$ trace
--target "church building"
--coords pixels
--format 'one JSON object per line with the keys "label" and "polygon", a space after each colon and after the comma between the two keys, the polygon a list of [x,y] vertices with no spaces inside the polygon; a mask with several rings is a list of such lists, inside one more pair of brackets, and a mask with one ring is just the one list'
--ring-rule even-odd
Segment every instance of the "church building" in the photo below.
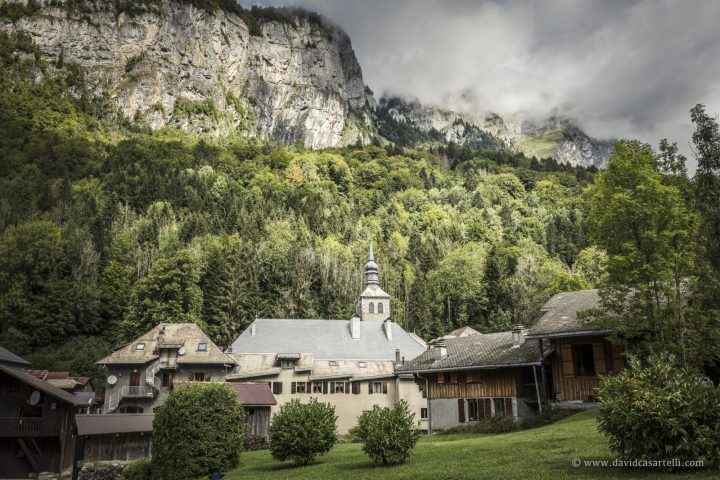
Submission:
{"label": "church building", "polygon": [[226,377],[228,382],[268,382],[278,403],[272,409],[274,413],[282,404],[293,399],[307,401],[312,397],[335,406],[339,433],[344,434],[357,423],[357,417],[364,411],[372,409],[373,405],[390,406],[400,399],[407,400],[421,428],[426,428],[426,401],[420,388],[411,374],[396,374],[396,368],[426,351],[426,343],[419,337],[406,331],[392,320],[390,296],[380,287],[379,272],[371,244],[364,274],[364,288],[357,301],[355,315],[350,319],[256,319],[232,344],[226,352],[237,364],[235,372]]}

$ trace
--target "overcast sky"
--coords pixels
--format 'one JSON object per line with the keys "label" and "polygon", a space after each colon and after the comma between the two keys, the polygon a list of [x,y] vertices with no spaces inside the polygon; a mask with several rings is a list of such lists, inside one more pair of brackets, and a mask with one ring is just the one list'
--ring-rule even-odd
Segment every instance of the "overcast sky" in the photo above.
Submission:
{"label": "overcast sky", "polygon": [[[264,0],[256,2],[241,1],[245,4],[299,5],[323,14],[349,33],[366,81],[378,98],[386,93],[417,97],[423,103],[451,103],[453,107],[477,112],[494,111],[505,115],[519,112],[542,117],[555,108],[578,121],[588,133],[599,138],[635,137],[656,145],[662,136],[677,142],[687,155],[692,128],[688,110],[696,103],[705,103],[710,113],[720,112],[720,1],[673,1],[653,0],[635,1],[559,0],[552,1],[390,0]],[[456,104],[461,92],[472,92],[474,102]]]}

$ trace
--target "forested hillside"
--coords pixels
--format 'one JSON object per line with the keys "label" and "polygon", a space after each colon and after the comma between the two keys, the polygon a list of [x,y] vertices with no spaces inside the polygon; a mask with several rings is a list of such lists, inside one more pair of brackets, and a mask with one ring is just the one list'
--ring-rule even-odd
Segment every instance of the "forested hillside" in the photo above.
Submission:
{"label": "forested hillside", "polygon": [[83,70],[70,62],[46,62],[27,35],[0,36],[0,343],[41,366],[92,374],[94,359],[159,321],[198,321],[220,345],[225,345],[255,317],[348,318],[353,312],[369,241],[374,240],[384,288],[392,294],[395,321],[429,339],[466,323],[482,331],[507,329],[512,323],[532,323],[540,306],[555,291],[590,287],[598,283],[605,254],[588,245],[582,188],[592,181],[593,172],[505,152],[447,148],[441,154],[403,150],[393,145],[320,151],[281,147],[238,136],[212,140],[171,129],[155,131],[123,118],[85,88]]}

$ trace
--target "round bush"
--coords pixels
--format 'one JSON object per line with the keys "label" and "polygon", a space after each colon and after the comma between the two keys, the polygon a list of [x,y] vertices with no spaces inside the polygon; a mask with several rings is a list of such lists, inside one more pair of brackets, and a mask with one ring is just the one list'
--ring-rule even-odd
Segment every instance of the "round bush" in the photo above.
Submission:
{"label": "round bush", "polygon": [[318,402],[316,398],[311,398],[309,402],[304,404],[297,400],[293,400],[283,405],[273,416],[269,432],[270,439],[269,446],[273,458],[280,461],[292,459],[296,465],[306,465],[314,461],[315,457],[327,453],[337,441],[337,434],[335,408],[331,404]]}
{"label": "round bush", "polygon": [[629,368],[616,375],[601,377],[598,393],[602,402],[599,420],[599,429],[609,436],[611,449],[623,458],[631,459],[658,460],[678,459],[685,460],[705,459],[717,464],[720,451],[720,389],[696,373],[682,368],[671,355],[657,355],[651,357],[645,366],[636,358],[629,359]]}
{"label": "round bush", "polygon": [[243,409],[237,400],[235,393],[224,383],[193,384],[181,386],[168,395],[163,404],[156,412],[153,424],[153,435],[151,469],[153,479],[170,480],[194,478],[218,471],[226,471],[237,466],[240,452],[244,441],[246,427]]}
{"label": "round bush", "polygon": [[407,402],[401,400],[390,407],[382,408],[375,405],[371,411],[365,412],[358,417],[358,436],[364,444],[363,450],[374,463],[385,465],[401,463],[407,459],[415,446],[420,435],[420,432],[415,423],[414,414],[410,412]]}

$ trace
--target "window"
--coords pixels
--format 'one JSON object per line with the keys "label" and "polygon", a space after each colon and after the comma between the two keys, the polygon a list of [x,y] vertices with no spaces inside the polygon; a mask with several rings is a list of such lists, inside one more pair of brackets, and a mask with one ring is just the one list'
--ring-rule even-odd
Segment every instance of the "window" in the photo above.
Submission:
{"label": "window", "polygon": [[141,351],[145,349],[145,343],[137,343],[135,347],[136,350],[140,350]]}
{"label": "window", "polygon": [[189,374],[189,379],[190,381],[201,382],[207,382],[211,381],[211,373],[209,372],[195,372]]}
{"label": "window", "polygon": [[425,421],[428,417],[428,409],[426,408],[421,408],[420,414],[420,418]]}
{"label": "window", "polygon": [[139,406],[126,406],[120,408],[120,413],[129,414],[134,414],[143,413],[143,408]]}
{"label": "window", "polygon": [[358,368],[366,368],[367,364],[365,363],[367,362],[361,361],[359,362],[358,363]]}
{"label": "window", "polygon": [[313,382],[312,385],[312,393],[323,394],[327,394],[328,388],[328,382]]}
{"label": "window", "polygon": [[375,312],[374,306],[374,302],[369,302],[369,310],[368,310],[370,314],[374,314]]}
{"label": "window", "polygon": [[291,360],[283,359],[284,360],[280,360],[280,367],[283,369],[292,369],[295,365],[295,360]]}
{"label": "window", "polygon": [[304,394],[309,392],[311,387],[311,382],[291,382],[291,394]]}
{"label": "window", "polygon": [[198,351],[207,351],[207,343],[206,343],[203,342],[198,344]]}
{"label": "window", "polygon": [[573,345],[573,361],[575,369],[575,376],[588,376],[595,375],[595,366],[593,348],[593,344],[579,344],[577,345]]}
{"label": "window", "polygon": [[508,398],[494,398],[493,401],[495,410],[494,415],[504,414],[513,415],[512,403],[512,399]]}
{"label": "window", "polygon": [[491,417],[491,399],[487,398],[482,398],[480,399],[467,399],[468,407],[468,421],[476,421]]}
{"label": "window", "polygon": [[331,394],[338,393],[336,394],[350,393],[350,382],[330,382],[329,393]]}
{"label": "window", "polygon": [[282,394],[282,382],[271,382],[272,384],[271,389],[272,387],[272,393],[275,394]]}
{"label": "window", "polygon": [[330,367],[334,367],[338,366],[338,362],[334,360],[330,360],[328,363],[328,364]]}
{"label": "window", "polygon": [[172,386],[174,374],[171,372],[163,372],[162,377],[162,386],[165,387],[170,387]]}
{"label": "window", "polygon": [[374,393],[378,394],[383,393],[383,394],[387,394],[387,382],[381,382],[377,381],[375,382],[369,382],[369,393],[372,394]]}
{"label": "window", "polygon": [[443,376],[443,383],[452,383],[451,373],[444,373]]}
{"label": "window", "polygon": [[377,313],[381,314],[384,313],[384,306],[383,302],[378,302],[377,309]]}
{"label": "window", "polygon": [[360,394],[360,383],[358,382],[354,382],[350,384],[352,385],[352,394]]}

